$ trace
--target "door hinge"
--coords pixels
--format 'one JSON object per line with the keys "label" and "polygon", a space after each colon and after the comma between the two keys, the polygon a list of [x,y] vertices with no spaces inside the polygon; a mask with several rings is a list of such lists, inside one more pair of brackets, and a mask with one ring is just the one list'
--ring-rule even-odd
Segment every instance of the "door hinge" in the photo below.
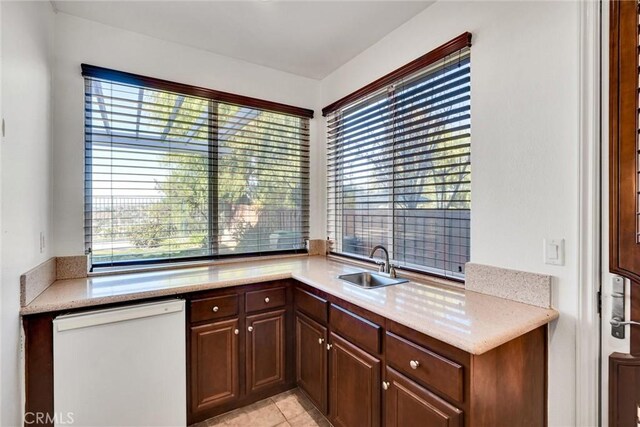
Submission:
{"label": "door hinge", "polygon": [[602,295],[601,291],[598,291],[597,294],[597,313],[601,318],[602,312]]}

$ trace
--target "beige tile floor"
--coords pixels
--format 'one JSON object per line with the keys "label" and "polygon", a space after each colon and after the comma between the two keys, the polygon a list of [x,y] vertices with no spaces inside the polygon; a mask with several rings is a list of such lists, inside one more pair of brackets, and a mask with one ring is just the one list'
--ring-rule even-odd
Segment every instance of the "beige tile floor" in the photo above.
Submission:
{"label": "beige tile floor", "polygon": [[332,427],[328,421],[313,405],[299,389],[294,389],[275,396],[218,416],[190,426],[193,427],[231,426],[248,427]]}

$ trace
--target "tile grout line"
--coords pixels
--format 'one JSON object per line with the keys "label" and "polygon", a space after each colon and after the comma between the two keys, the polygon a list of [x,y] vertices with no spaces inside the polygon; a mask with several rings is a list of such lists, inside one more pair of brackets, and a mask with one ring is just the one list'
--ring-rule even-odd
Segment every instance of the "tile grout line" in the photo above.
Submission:
{"label": "tile grout line", "polygon": [[[286,423],[289,424],[288,422],[289,420],[279,407],[273,397],[271,397],[269,398],[274,405],[281,414],[283,417]],[[274,426],[277,426],[279,424],[274,424]],[[278,396],[280,395],[279,393]],[[281,422],[280,424],[282,424]]]}
{"label": "tile grout line", "polygon": [[[269,403],[275,406],[284,419],[285,424],[291,427],[290,421],[304,414],[308,414],[315,423],[318,424],[312,415],[312,411],[317,411],[322,418],[328,422],[325,416],[311,403],[311,409],[307,409],[302,403],[301,405],[304,411],[290,418],[288,418],[276,402],[275,398],[284,394],[294,394],[296,393],[289,390],[274,396],[266,398],[261,401],[256,402],[252,405],[262,402]],[[208,423],[214,419],[223,417],[234,412],[242,412],[249,413],[246,411],[250,404],[245,407],[237,408],[235,409],[203,421],[204,423]],[[279,422],[268,427],[274,427],[283,423],[283,422]],[[189,427],[196,427],[195,423]],[[329,422],[329,426],[333,427],[333,425]],[[215,424],[222,426],[223,424]]]}

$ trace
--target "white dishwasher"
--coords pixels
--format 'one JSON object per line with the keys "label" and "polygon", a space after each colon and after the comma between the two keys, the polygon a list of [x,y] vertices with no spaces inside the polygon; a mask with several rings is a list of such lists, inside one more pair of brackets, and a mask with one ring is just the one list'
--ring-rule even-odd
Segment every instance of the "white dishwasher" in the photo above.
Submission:
{"label": "white dishwasher", "polygon": [[186,426],[186,375],[185,300],[171,300],[61,316],[54,319],[54,410],[62,419],[72,420],[74,426]]}

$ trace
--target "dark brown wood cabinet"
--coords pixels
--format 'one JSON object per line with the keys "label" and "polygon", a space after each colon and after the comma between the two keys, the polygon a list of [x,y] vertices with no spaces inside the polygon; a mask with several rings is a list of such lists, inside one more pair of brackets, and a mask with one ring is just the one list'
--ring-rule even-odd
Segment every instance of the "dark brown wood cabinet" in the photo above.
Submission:
{"label": "dark brown wood cabinet", "polygon": [[295,385],[293,347],[294,342],[293,319],[293,292],[291,281],[275,281],[228,289],[209,291],[186,296],[189,301],[188,323],[188,424],[196,423],[236,408],[241,407],[291,388]]}
{"label": "dark brown wood cabinet", "polygon": [[331,332],[330,339],[331,378],[330,395],[330,417],[333,425],[343,427],[376,427],[381,425],[381,360],[362,350],[336,334]]}
{"label": "dark brown wood cabinet", "polygon": [[[292,280],[284,280],[180,295],[187,300],[187,381],[188,405],[187,424],[193,424],[282,392],[298,384],[336,427],[420,426],[431,427],[481,427],[544,426],[546,414],[546,388],[547,326],[542,326],[480,355],[474,355],[327,293]],[[26,410],[53,414],[53,320],[60,311],[24,317],[23,324],[25,328]]]}
{"label": "dark brown wood cabinet", "polygon": [[425,384],[448,398],[462,403],[464,396],[464,369],[461,365],[446,358],[430,350],[389,332],[386,335],[386,364],[392,366],[400,372]]}
{"label": "dark brown wood cabinet", "polygon": [[286,314],[285,309],[246,317],[247,326],[246,341],[246,383],[247,393],[252,393],[270,387],[285,383],[285,376],[286,338],[285,334]]}
{"label": "dark brown wood cabinet", "polygon": [[239,383],[238,372],[239,356],[238,347],[239,323],[237,318],[221,321],[190,327],[191,343],[190,355],[191,377],[191,411],[196,412],[206,410],[233,401],[239,397]]}
{"label": "dark brown wood cabinet", "polygon": [[328,409],[327,400],[328,360],[326,347],[327,343],[327,328],[321,325],[317,322],[299,313],[296,316],[296,380],[298,385],[321,411],[326,414]]}
{"label": "dark brown wood cabinet", "polygon": [[385,427],[463,427],[463,415],[461,410],[450,404],[433,393],[391,368],[387,367],[386,372],[386,381],[384,382],[385,422]]}

